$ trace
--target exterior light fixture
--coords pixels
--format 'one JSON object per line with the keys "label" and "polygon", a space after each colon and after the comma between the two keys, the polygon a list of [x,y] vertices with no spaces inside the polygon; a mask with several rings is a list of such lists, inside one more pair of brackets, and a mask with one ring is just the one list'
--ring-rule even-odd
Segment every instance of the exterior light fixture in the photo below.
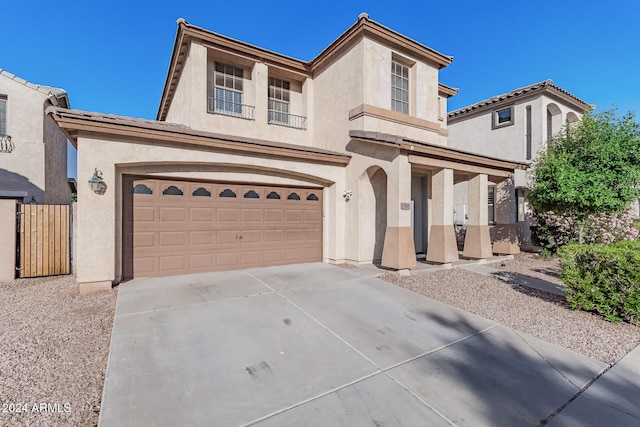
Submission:
{"label": "exterior light fixture", "polygon": [[107,186],[103,179],[101,171],[96,168],[91,178],[88,182],[90,187],[93,192],[99,195],[103,195],[106,192]]}
{"label": "exterior light fixture", "polygon": [[343,194],[343,198],[344,197],[346,202],[348,202],[352,196],[353,193],[352,190],[345,190]]}

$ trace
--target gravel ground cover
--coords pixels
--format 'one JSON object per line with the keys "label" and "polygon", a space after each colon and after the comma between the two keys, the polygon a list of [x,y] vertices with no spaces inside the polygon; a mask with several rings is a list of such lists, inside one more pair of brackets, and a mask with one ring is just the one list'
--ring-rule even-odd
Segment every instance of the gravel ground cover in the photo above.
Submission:
{"label": "gravel ground cover", "polygon": [[[520,286],[491,277],[485,276],[462,269],[456,269],[414,273],[409,276],[401,276],[394,274],[386,274],[381,278],[396,285],[500,323],[512,328],[612,365],[634,348],[640,344],[640,328],[627,323],[611,323],[594,314],[570,309],[564,297]],[[537,259],[534,254],[524,253],[515,256],[514,260],[491,266],[499,270],[521,274],[559,284],[563,284],[558,275],[560,268],[559,260]]]}
{"label": "gravel ground cover", "polygon": [[55,425],[90,426],[97,425],[114,314],[117,290],[79,296],[74,276],[57,276],[0,282],[0,426],[29,425]]}

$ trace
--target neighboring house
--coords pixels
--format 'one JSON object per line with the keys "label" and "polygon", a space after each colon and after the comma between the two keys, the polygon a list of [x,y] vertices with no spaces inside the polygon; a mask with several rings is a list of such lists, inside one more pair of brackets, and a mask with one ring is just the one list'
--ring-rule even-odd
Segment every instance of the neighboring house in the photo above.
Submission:
{"label": "neighboring house", "polygon": [[[590,110],[593,106],[546,80],[477,103],[448,113],[449,137],[449,147],[456,148],[499,158],[509,161],[531,164],[539,151],[544,150],[549,140],[567,124],[579,120],[585,111]],[[502,224],[516,224],[515,231],[520,243],[528,245],[531,243],[529,208],[527,200],[527,178],[524,170],[517,170],[512,179],[499,182],[490,182],[488,190],[488,219],[490,224],[497,224],[496,231],[500,235]],[[462,182],[455,185],[454,199],[455,221],[460,227],[467,223],[466,216],[469,208],[466,183]],[[511,232],[510,239],[515,236]]]}
{"label": "neighboring house", "polygon": [[71,190],[68,183],[67,170],[67,138],[60,130],[50,116],[45,114],[45,109],[49,106],[69,108],[69,100],[66,92],[61,89],[30,83],[0,68],[0,199],[15,199],[23,203],[71,204]]}
{"label": "neighboring house", "polygon": [[447,148],[447,99],[458,91],[439,83],[438,72],[453,59],[361,15],[356,22],[311,61],[303,61],[223,36],[179,20],[173,51],[156,121],[54,108],[49,113],[78,149],[78,178],[86,183],[93,175],[102,182],[92,191],[87,184],[78,185],[78,281],[82,291],[104,289],[124,279],[315,261],[358,264],[376,262],[394,270],[414,267],[417,253],[425,253],[428,261],[446,263],[458,260],[452,214],[454,181],[469,179],[475,202],[468,207],[475,221],[464,251],[476,259],[491,256],[486,199],[488,180],[508,179],[521,164]]}
{"label": "neighboring house", "polygon": [[68,183],[67,172],[67,139],[50,116],[44,113],[47,107],[56,107],[69,108],[69,102],[66,92],[60,89],[30,83],[0,68],[0,237],[0,281],[12,280],[16,273],[16,203],[71,204],[71,190]]}

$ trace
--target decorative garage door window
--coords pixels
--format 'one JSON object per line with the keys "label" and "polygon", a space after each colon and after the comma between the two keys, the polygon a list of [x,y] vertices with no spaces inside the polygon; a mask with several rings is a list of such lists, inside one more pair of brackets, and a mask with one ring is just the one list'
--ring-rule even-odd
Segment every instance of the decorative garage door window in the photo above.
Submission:
{"label": "decorative garage door window", "polygon": [[290,194],[289,195],[287,198],[289,200],[300,200],[300,196],[296,193],[294,192]]}
{"label": "decorative garage door window", "polygon": [[211,197],[211,192],[206,189],[203,187],[199,187],[199,188],[195,190],[192,194],[192,196],[201,197]]}
{"label": "decorative garage door window", "polygon": [[244,198],[255,199],[259,199],[260,197],[258,193],[257,194],[254,190],[250,190],[244,194]]}
{"label": "decorative garage door window", "polygon": [[137,184],[131,191],[131,193],[136,194],[145,194],[149,195],[153,194],[153,192],[150,188],[143,184]]}
{"label": "decorative garage door window", "polygon": [[230,189],[224,189],[219,195],[219,197],[224,198],[236,198],[236,194]]}
{"label": "decorative garage door window", "polygon": [[172,185],[165,189],[162,194],[165,195],[169,195],[182,196],[184,192],[177,187]]}
{"label": "decorative garage door window", "polygon": [[271,191],[267,196],[266,198],[269,199],[281,199],[280,195],[274,191]]}
{"label": "decorative garage door window", "polygon": [[313,193],[312,193],[307,196],[306,200],[311,201],[317,201],[319,200],[317,196]]}

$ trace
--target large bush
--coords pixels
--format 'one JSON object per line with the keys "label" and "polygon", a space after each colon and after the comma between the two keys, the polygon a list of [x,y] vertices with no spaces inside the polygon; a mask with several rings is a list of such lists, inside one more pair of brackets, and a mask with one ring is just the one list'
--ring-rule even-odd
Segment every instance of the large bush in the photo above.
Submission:
{"label": "large bush", "polygon": [[566,299],[572,308],[596,312],[611,321],[616,321],[624,320],[631,323],[640,324],[640,241],[627,241],[614,244],[569,245],[562,247],[559,251],[562,261],[561,277],[564,282],[567,295]]}
{"label": "large bush", "polygon": [[552,211],[538,212],[533,211],[532,222],[534,226],[533,233],[534,240],[548,252],[553,254],[559,247],[569,244],[578,243],[582,232],[582,243],[589,244],[596,244],[601,243],[605,244],[638,239],[640,233],[634,217],[628,214],[612,214],[604,213],[584,215],[569,211],[560,214]]}

